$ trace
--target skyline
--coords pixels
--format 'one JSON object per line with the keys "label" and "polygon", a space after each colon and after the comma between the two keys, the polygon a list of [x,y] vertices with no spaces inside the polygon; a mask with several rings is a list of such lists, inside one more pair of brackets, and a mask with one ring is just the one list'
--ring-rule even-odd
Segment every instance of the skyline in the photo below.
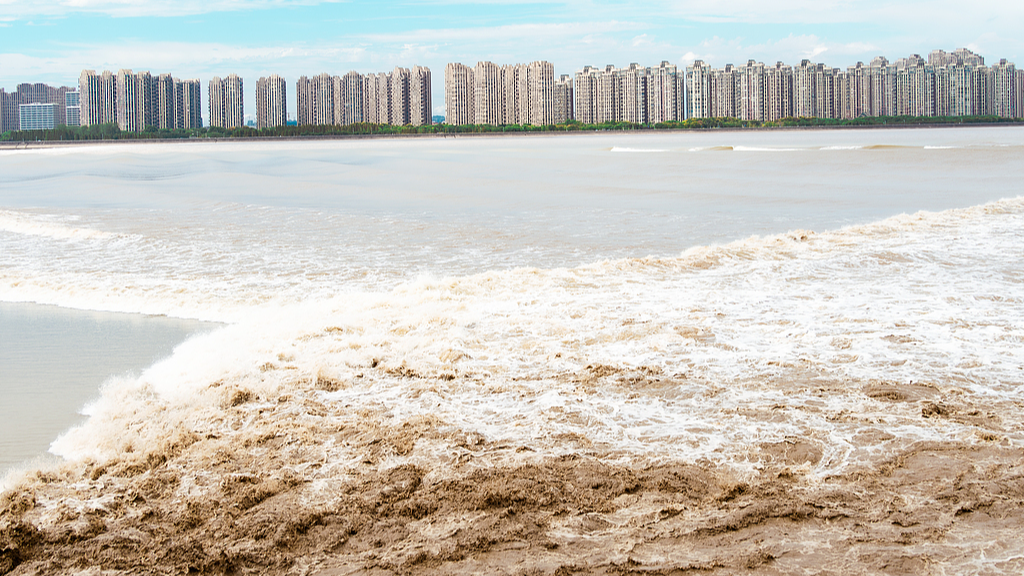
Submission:
{"label": "skyline", "polygon": [[[134,69],[204,80],[235,73],[252,81],[276,73],[288,79],[289,100],[294,102],[294,78],[327,72],[342,75],[351,70],[364,74],[417,63],[437,71],[451,63],[551,61],[558,73],[572,73],[586,65],[649,65],[665,60],[682,67],[698,59],[715,66],[754,60],[796,62],[807,58],[841,68],[882,55],[894,59],[934,48],[968,48],[990,59],[1021,60],[1024,42],[1012,35],[1014,23],[1024,19],[1024,5],[989,0],[974,3],[968,11],[955,2],[912,2],[893,7],[874,1],[786,1],[770,6],[744,1],[723,6],[708,2],[611,3],[569,0],[552,4],[499,0],[480,4],[449,0],[430,2],[339,2],[319,0],[216,0],[209,2],[161,2],[78,0],[72,8],[66,0],[31,2],[12,0],[0,4],[0,86],[11,92],[20,81],[72,86],[82,69]],[[434,114],[444,114],[444,84],[433,83]],[[255,101],[247,98],[245,115],[255,116]]]}

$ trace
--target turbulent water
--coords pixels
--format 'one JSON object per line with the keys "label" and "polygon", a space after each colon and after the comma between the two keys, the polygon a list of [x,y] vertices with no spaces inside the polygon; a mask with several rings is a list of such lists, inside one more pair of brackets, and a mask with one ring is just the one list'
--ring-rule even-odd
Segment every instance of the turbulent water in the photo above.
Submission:
{"label": "turbulent water", "polygon": [[0,505],[0,573],[35,574],[92,568],[125,573],[478,573],[748,571],[767,574],[822,570],[849,573],[1020,573],[1024,568],[1024,459],[1024,195],[1024,129],[976,129],[771,132],[257,143],[113,145],[0,152],[0,300],[223,322],[227,326],[189,340],[136,378],[111,378],[85,410],[89,420],[56,439],[50,449],[67,463],[11,477]]}

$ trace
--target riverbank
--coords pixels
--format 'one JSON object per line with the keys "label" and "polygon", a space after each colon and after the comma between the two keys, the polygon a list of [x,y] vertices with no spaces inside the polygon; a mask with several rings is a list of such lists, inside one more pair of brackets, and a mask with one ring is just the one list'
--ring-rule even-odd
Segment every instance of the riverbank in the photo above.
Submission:
{"label": "riverbank", "polygon": [[516,137],[554,137],[570,135],[646,134],[783,132],[889,130],[996,127],[1024,127],[1024,121],[1007,121],[993,122],[936,122],[791,125],[727,126],[672,128],[658,128],[650,127],[529,130],[515,129],[504,131],[497,129],[478,131],[457,131],[458,127],[452,127],[452,131],[375,133],[313,134],[279,136],[275,135],[256,135],[213,137],[208,136],[183,138],[178,137],[126,138],[83,140],[38,140],[0,141],[0,150],[34,149],[97,144],[137,144],[256,141],[261,142],[401,139],[501,138]]}

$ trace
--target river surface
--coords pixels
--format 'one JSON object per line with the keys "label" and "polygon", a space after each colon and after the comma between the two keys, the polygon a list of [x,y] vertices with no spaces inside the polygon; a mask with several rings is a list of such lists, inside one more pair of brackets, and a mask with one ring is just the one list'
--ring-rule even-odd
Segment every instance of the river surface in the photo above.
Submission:
{"label": "river surface", "polygon": [[[994,128],[632,134],[349,141],[128,144],[0,152],[0,297],[4,339],[20,346],[18,354],[4,353],[4,425],[26,430],[60,403],[65,422],[41,428],[26,446],[52,442],[50,453],[71,463],[117,461],[183,444],[190,446],[186,471],[229,442],[237,449],[258,437],[293,438],[306,452],[273,451],[277,463],[322,484],[371,464],[381,470],[413,464],[428,477],[446,478],[476,445],[495,447],[479,465],[494,470],[520,462],[583,457],[633,471],[658,463],[692,464],[754,481],[773,458],[798,466],[801,482],[821,482],[871,468],[930,441],[963,451],[1024,448],[1021,413],[1024,364],[1024,128]],[[149,317],[160,336],[112,328],[105,333],[51,308],[27,308],[14,302]],[[967,534],[960,554],[934,561],[997,571],[1022,552],[1019,545],[980,549],[981,536]],[[394,447],[369,458],[364,444],[340,440],[338,426],[386,436]],[[60,360],[96,365],[85,384],[62,369],[40,372]],[[51,334],[53,321],[87,340],[130,339],[108,349]],[[0,443],[9,464],[26,456],[13,435]],[[798,446],[804,459],[778,456],[781,445]],[[106,375],[101,358],[129,357]],[[46,396],[18,393],[46,380]],[[938,553],[919,542],[914,557]],[[88,417],[81,419],[65,407],[70,401]],[[405,430],[402,442],[380,430]],[[184,457],[172,449],[156,461]],[[331,425],[302,423],[326,417]]]}

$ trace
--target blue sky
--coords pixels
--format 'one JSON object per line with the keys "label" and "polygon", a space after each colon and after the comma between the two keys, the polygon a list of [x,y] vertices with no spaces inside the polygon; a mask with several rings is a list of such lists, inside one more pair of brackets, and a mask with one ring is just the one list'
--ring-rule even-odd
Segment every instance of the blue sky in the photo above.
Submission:
{"label": "blue sky", "polygon": [[500,64],[546,60],[554,63],[556,74],[571,74],[584,65],[656,65],[664,59],[684,67],[698,57],[715,66],[755,60],[796,64],[804,57],[841,68],[882,54],[891,60],[936,49],[972,48],[993,62],[1003,57],[1024,66],[1024,0],[911,0],[906,2],[873,0],[653,0],[645,2],[614,0],[566,0],[545,3],[520,0],[337,1],[321,0],[0,0],[0,87],[12,91],[20,81],[74,86],[82,69],[135,69],[203,80],[204,99],[210,77],[237,73],[245,80],[247,113],[254,112],[254,89],[257,78],[277,72],[289,81],[289,107],[294,114],[294,81],[302,74],[388,71],[395,66],[426,65],[432,70],[435,113],[443,113],[443,74],[445,63],[490,60]]}

